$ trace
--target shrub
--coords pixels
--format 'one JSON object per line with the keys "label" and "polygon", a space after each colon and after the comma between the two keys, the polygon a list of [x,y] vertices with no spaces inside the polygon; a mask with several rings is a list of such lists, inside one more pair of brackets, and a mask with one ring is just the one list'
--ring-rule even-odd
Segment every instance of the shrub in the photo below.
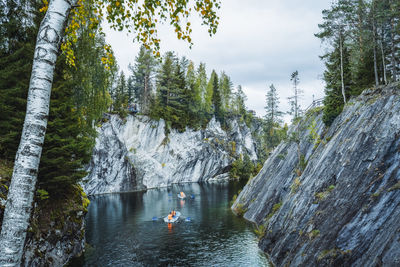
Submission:
{"label": "shrub", "polygon": [[266,231],[266,227],[263,225],[255,225],[254,232],[258,237],[260,239],[264,236],[265,236]]}
{"label": "shrub", "polygon": [[316,229],[312,230],[309,234],[309,238],[312,239],[316,237],[320,234],[320,231]]}
{"label": "shrub", "polygon": [[292,185],[291,186],[291,193],[294,194],[297,192],[301,184],[300,179],[297,177],[296,177]]}
{"label": "shrub", "polygon": [[41,200],[45,200],[49,198],[49,194],[46,190],[42,189],[39,189],[36,191],[38,199]]}
{"label": "shrub", "polygon": [[236,215],[239,217],[243,217],[244,213],[248,210],[245,208],[244,209],[244,205],[240,203],[239,203],[234,210]]}

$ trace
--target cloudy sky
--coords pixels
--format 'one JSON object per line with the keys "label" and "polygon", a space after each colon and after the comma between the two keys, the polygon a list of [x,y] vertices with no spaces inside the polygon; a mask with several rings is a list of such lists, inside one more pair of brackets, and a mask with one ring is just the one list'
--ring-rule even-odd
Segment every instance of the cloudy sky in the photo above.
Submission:
{"label": "cloudy sky", "polygon": [[[304,90],[304,96],[301,102],[302,107],[308,106],[312,101],[313,94],[315,99],[322,98],[324,85],[322,81],[323,65],[318,56],[324,53],[319,39],[313,36],[318,30],[318,23],[322,22],[321,10],[329,8],[331,0],[222,0],[222,7],[219,11],[220,25],[217,34],[211,38],[207,33],[207,29],[199,23],[197,17],[192,18],[194,46],[190,50],[186,42],[178,41],[170,28],[166,25],[160,29],[162,51],[175,51],[180,56],[185,56],[197,64],[205,61],[209,74],[213,68],[219,73],[223,70],[230,76],[235,86],[241,84],[248,98],[247,105],[249,109],[255,110],[258,116],[264,116],[265,95],[269,85],[273,83],[277,89],[280,99],[280,107],[282,111],[287,111],[289,107],[287,99],[292,93],[292,86],[290,82],[290,75],[293,71],[298,70],[300,79],[300,88]],[[120,67],[125,73],[129,73],[127,66],[134,61],[139,49],[139,45],[132,42],[132,36],[119,32],[107,31],[107,40],[112,46]],[[285,120],[289,120],[288,115]]]}

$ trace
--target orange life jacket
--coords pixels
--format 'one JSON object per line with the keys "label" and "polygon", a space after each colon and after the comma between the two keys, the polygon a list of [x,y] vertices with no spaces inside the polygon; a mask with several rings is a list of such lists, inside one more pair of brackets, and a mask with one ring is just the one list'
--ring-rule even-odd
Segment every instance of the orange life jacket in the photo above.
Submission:
{"label": "orange life jacket", "polygon": [[184,194],[184,193],[182,192],[180,193],[183,198]]}
{"label": "orange life jacket", "polygon": [[170,213],[168,216],[168,220],[172,220],[172,215]]}
{"label": "orange life jacket", "polygon": [[176,214],[175,210],[174,212],[173,210],[172,215],[175,216]]}

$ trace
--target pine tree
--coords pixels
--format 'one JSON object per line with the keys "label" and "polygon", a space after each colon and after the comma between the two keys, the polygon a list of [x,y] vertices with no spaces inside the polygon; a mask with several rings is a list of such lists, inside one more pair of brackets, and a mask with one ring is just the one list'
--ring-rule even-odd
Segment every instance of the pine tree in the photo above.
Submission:
{"label": "pine tree", "polygon": [[231,79],[227,76],[225,72],[222,72],[220,76],[219,86],[221,95],[222,103],[222,108],[225,113],[231,109],[230,105],[232,92],[232,87],[233,85]]}
{"label": "pine tree", "polygon": [[215,78],[216,74],[215,71],[213,71],[207,83],[206,89],[204,97],[204,110],[208,119],[210,119],[214,113],[213,100],[213,96],[214,92],[213,89],[213,85]]}
{"label": "pine tree", "polygon": [[266,104],[265,109],[266,113],[265,117],[264,136],[267,146],[267,148],[272,148],[278,145],[280,141],[279,132],[282,114],[284,113],[279,110],[279,98],[276,89],[273,84],[271,84],[266,96]]}
{"label": "pine tree", "polygon": [[291,76],[290,80],[292,81],[293,85],[293,96],[289,97],[289,103],[291,107],[291,109],[288,113],[294,116],[293,119],[294,120],[295,120],[300,117],[301,109],[299,101],[302,96],[303,91],[298,87],[299,81],[299,75],[297,70],[291,74]]}
{"label": "pine tree", "polygon": [[164,58],[157,75],[157,99],[155,104],[152,108],[152,112],[156,117],[163,118],[169,118],[170,114],[167,108],[169,106],[171,91],[172,86],[173,88],[174,78],[173,80],[174,73],[174,69],[175,55],[171,52],[167,52]]}
{"label": "pine tree", "polygon": [[184,69],[178,60],[176,61],[173,76],[173,84],[170,90],[170,94],[169,103],[167,107],[170,116],[169,119],[172,123],[172,127],[179,129],[180,131],[184,131],[186,126],[188,125],[189,118],[188,115],[188,89],[187,91]]}
{"label": "pine tree", "polygon": [[124,72],[121,72],[120,76],[118,77],[117,84],[114,90],[113,101],[113,111],[117,113],[122,117],[126,117],[127,113],[128,99],[128,88]]}
{"label": "pine tree", "polygon": [[245,102],[247,99],[246,95],[244,93],[241,85],[238,85],[237,90],[237,91],[234,95],[234,100],[233,102],[235,115],[241,116],[240,117],[242,121],[246,115],[247,111],[247,109],[245,103]]}
{"label": "pine tree", "polygon": [[278,124],[281,122],[281,118],[283,114],[283,112],[279,111],[279,98],[277,94],[277,90],[273,84],[271,84],[266,96],[266,103],[267,103],[265,108],[266,112],[265,118],[267,123],[271,125]]}
{"label": "pine tree", "polygon": [[130,65],[129,67],[132,72],[132,78],[134,82],[133,89],[135,93],[135,97],[139,103],[141,112],[146,113],[149,111],[149,107],[153,92],[153,80],[155,72],[157,66],[157,62],[149,50],[148,50],[143,46],[141,46],[138,56],[135,58],[135,62],[133,66]]}
{"label": "pine tree", "polygon": [[196,83],[196,87],[199,90],[201,99],[201,108],[202,110],[206,110],[206,104],[205,104],[207,85],[207,80],[206,67],[204,63],[200,63],[197,69]]}
{"label": "pine tree", "polygon": [[[329,54],[324,57],[326,69],[324,73],[324,80],[326,84],[325,91],[326,95],[324,99],[324,109],[323,120],[325,124],[329,126],[333,121],[343,110],[344,102],[342,95],[341,84],[340,54],[339,44],[337,44],[335,52]],[[350,68],[349,59],[349,53],[346,47],[343,52],[344,63],[343,61],[345,77],[344,78],[344,82],[350,87],[352,84]],[[346,89],[347,96],[349,96],[351,91]],[[340,39],[337,39],[337,43],[341,41]]]}
{"label": "pine tree", "polygon": [[211,76],[210,82],[212,83],[212,88],[213,92],[212,97],[212,103],[214,111],[214,116],[215,114],[216,119],[222,123],[224,122],[224,117],[222,103],[221,94],[219,86],[219,81],[218,76],[214,70],[213,69]]}
{"label": "pine tree", "polygon": [[[62,197],[72,186],[77,184],[87,173],[83,170],[84,165],[90,161],[92,148],[94,144],[94,130],[85,123],[85,119],[76,107],[73,95],[74,94],[73,87],[74,81],[71,79],[65,79],[66,75],[66,66],[63,67],[59,66],[55,75],[55,82],[53,86],[52,100],[50,109],[48,127],[43,149],[42,158],[38,175],[38,186],[42,189],[47,190],[52,198]],[[62,58],[58,64],[65,65]]]}
{"label": "pine tree", "polygon": [[187,68],[186,79],[186,98],[188,99],[186,103],[187,105],[186,109],[188,114],[189,126],[193,128],[196,128],[201,125],[201,121],[203,120],[201,112],[201,106],[202,100],[200,88],[198,85],[197,80],[196,73],[194,67],[194,62],[190,61]]}
{"label": "pine tree", "polygon": [[[5,8],[1,10],[0,45],[0,144],[0,157],[12,161],[14,160],[20,139],[26,108],[26,101],[30,76],[32,65],[31,59],[34,52],[35,36],[41,15],[33,10],[36,7],[35,2],[22,1],[18,2],[9,0],[1,3]],[[29,13],[32,20],[28,24],[26,19]]]}

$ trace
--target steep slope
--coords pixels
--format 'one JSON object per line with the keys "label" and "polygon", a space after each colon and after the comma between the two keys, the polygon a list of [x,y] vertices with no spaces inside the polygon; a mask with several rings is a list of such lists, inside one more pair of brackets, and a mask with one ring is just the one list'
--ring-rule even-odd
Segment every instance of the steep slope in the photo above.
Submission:
{"label": "steep slope", "polygon": [[164,120],[156,121],[144,116],[128,116],[125,121],[114,115],[110,115],[107,122],[98,129],[98,136],[94,150],[92,160],[88,168],[89,175],[84,179],[84,190],[89,194],[94,194],[129,191],[166,186],[176,183],[207,181],[214,179],[222,179],[227,177],[227,173],[235,155],[242,153],[248,153],[253,161],[257,159],[254,145],[250,131],[245,125],[239,125],[234,119],[230,124],[230,130],[226,131],[222,130],[220,125],[215,119],[211,120],[206,129],[197,131],[189,129],[182,133],[173,130],[166,136],[165,131],[165,124]]}
{"label": "steep slope", "polygon": [[231,208],[236,212],[244,212],[244,218],[265,227],[265,233],[259,244],[261,248],[270,255],[272,261],[279,266],[400,266],[400,97],[400,90],[398,84],[384,88],[367,90],[357,98],[349,102],[342,113],[327,130],[321,121],[321,112],[307,114],[300,123],[291,129],[292,133],[299,131],[300,158],[297,149],[296,137],[281,143],[265,163],[260,173],[247,184]]}

